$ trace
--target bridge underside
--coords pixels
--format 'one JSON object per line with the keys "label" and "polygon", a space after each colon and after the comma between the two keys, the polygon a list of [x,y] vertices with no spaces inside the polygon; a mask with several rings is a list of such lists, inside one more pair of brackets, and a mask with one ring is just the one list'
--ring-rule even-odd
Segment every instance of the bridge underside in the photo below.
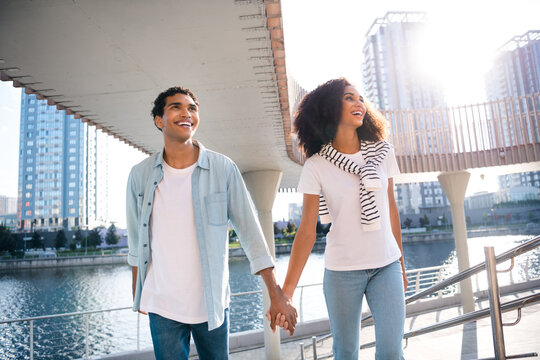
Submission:
{"label": "bridge underside", "polygon": [[73,0],[0,0],[0,75],[2,80],[13,80],[16,87],[25,87],[28,93],[36,93],[40,99],[47,99],[49,103],[147,153],[153,153],[162,147],[162,137],[153,124],[150,114],[152,102],[159,92],[171,86],[180,85],[192,89],[199,99],[201,123],[196,138],[208,147],[227,155],[237,162],[242,172],[261,170],[279,170],[284,172],[281,187],[295,187],[300,167],[289,159],[287,147],[289,133],[284,131],[289,122],[289,112],[280,3],[238,0],[189,1]]}

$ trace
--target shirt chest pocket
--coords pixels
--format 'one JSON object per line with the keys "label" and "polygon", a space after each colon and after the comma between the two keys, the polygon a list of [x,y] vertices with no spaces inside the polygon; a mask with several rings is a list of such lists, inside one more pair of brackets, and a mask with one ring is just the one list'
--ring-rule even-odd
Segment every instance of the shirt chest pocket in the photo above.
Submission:
{"label": "shirt chest pocket", "polygon": [[227,224],[228,219],[227,212],[227,193],[224,192],[220,193],[215,193],[207,195],[205,198],[206,209],[208,221],[210,225],[223,225]]}

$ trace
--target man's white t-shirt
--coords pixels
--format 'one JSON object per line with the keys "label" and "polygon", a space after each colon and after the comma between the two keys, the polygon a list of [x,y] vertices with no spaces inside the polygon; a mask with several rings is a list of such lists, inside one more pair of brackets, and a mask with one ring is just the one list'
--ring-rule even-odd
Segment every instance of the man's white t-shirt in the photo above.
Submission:
{"label": "man's white t-shirt", "polygon": [[[331,228],[326,238],[325,267],[330,270],[339,271],[346,271],[379,268],[387,265],[401,258],[401,252],[393,235],[390,222],[388,192],[388,179],[400,173],[392,146],[385,158],[376,170],[382,182],[382,190],[374,192],[376,205],[380,215],[381,227],[378,231],[364,231],[361,224],[361,208],[360,203],[359,176],[342,170],[319,155],[313,155],[305,162],[299,182],[298,192],[306,194],[324,195],[332,221]],[[361,152],[353,154],[345,155],[359,165],[366,165]]]}
{"label": "man's white t-shirt", "polygon": [[191,178],[196,164],[184,169],[176,169],[171,167],[163,161],[163,178],[155,189],[151,221],[151,258],[142,292],[140,310],[147,312],[152,312],[169,319],[184,323],[193,324],[202,323],[209,320],[204,297],[204,287],[193,211]]}

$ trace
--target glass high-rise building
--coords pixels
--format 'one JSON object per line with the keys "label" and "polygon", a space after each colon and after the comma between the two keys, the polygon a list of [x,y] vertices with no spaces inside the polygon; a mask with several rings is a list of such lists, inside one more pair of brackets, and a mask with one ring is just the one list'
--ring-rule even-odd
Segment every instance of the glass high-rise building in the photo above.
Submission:
{"label": "glass high-rise building", "polygon": [[[418,64],[418,55],[427,49],[419,49],[420,39],[426,28],[427,19],[425,12],[389,12],[384,16],[375,20],[366,35],[366,41],[363,48],[364,61],[362,65],[363,82],[366,98],[374,103],[379,110],[401,110],[442,108],[446,106],[441,83],[428,76]],[[438,182],[426,182],[418,184],[396,184],[396,200],[401,213],[418,213],[420,208],[430,208],[445,207],[450,204]],[[398,124],[399,119],[395,119],[391,124],[392,133],[399,137],[402,131],[408,132],[407,126],[415,126],[412,132],[421,131],[426,128],[429,121],[441,128],[449,131],[448,120],[443,116],[431,119],[428,111],[423,116],[419,116],[413,124]],[[427,138],[429,151],[436,151],[438,145],[428,134]],[[417,141],[423,141],[419,136]],[[423,148],[418,144],[418,149]]]}
{"label": "glass high-rise building", "polygon": [[18,205],[17,211],[21,230],[49,230],[91,227],[107,221],[107,167],[98,165],[106,161],[107,153],[107,139],[105,135],[70,115],[47,104],[47,100],[37,100],[36,95],[23,93],[21,99],[20,141],[19,154]]}
{"label": "glass high-rise building", "polygon": [[[508,98],[513,98],[540,93],[540,30],[529,31],[522,35],[513,37],[500,48],[486,77],[486,93],[489,100],[498,100]],[[499,185],[501,189],[507,189],[515,187],[526,186],[540,187],[540,171],[526,173],[502,175],[499,178]],[[510,139],[525,140],[521,137],[530,137],[538,133],[539,119],[531,119],[528,125],[537,129],[529,128],[528,134],[514,133],[514,127],[509,121],[509,117],[502,117],[499,125],[503,132],[504,146],[513,143]],[[540,107],[540,103],[533,104],[522,99],[515,100],[513,105],[517,109],[529,107]]]}

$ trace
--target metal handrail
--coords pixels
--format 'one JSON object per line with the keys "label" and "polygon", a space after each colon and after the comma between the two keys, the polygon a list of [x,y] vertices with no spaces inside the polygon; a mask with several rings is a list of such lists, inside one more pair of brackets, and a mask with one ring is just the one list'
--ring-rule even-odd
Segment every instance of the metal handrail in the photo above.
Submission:
{"label": "metal handrail", "polygon": [[[486,269],[486,263],[485,261],[448,278],[420,292],[410,296],[405,299],[405,304],[408,304],[429,295],[436,293],[436,292],[474,275]],[[536,236],[536,237],[526,242],[515,247],[496,257],[496,263],[501,263],[534,249],[540,246],[540,236]],[[362,318],[362,322],[369,320],[373,316],[370,314]]]}
{"label": "metal handrail", "polygon": [[[454,284],[486,269],[486,261],[472,267],[446,279],[431,287],[409,297],[405,300],[407,304],[434,293],[442,289]],[[503,262],[532,250],[540,246],[540,236],[536,236],[536,237],[524,243],[517,246],[496,257],[496,262],[499,263]]]}
{"label": "metal handrail", "polygon": [[[459,325],[473,321],[490,316],[490,308],[486,308],[458,316],[448,320],[442,321],[432,325],[427,326],[423,328],[411,331],[404,334],[403,338],[406,339],[436,331]],[[501,305],[501,310],[505,312],[539,303],[540,303],[540,293],[527,296],[522,298],[509,301]],[[375,342],[365,344],[361,345],[360,350],[374,346]]]}
{"label": "metal handrail", "polygon": [[[437,292],[462,280],[472,276],[486,269],[486,261],[479,264],[448,278],[424,290],[405,299],[405,303],[408,304],[419,299]],[[408,338],[458,325],[482,318],[490,315],[490,309],[488,308],[469,313],[416,330],[406,333],[403,338],[407,340]],[[511,249],[496,257],[495,262],[500,263],[506,261],[535,249],[540,246],[540,235],[539,235]],[[501,305],[501,311],[505,312],[515,309],[520,309],[525,306],[540,302],[540,294],[536,294],[519,299],[513,300]],[[360,346],[360,349],[368,348],[374,346],[376,342],[372,342]],[[323,336],[316,341],[316,343],[331,337],[331,333]],[[371,318],[371,313],[360,320],[363,322]],[[312,345],[310,344],[304,347],[304,349]]]}

